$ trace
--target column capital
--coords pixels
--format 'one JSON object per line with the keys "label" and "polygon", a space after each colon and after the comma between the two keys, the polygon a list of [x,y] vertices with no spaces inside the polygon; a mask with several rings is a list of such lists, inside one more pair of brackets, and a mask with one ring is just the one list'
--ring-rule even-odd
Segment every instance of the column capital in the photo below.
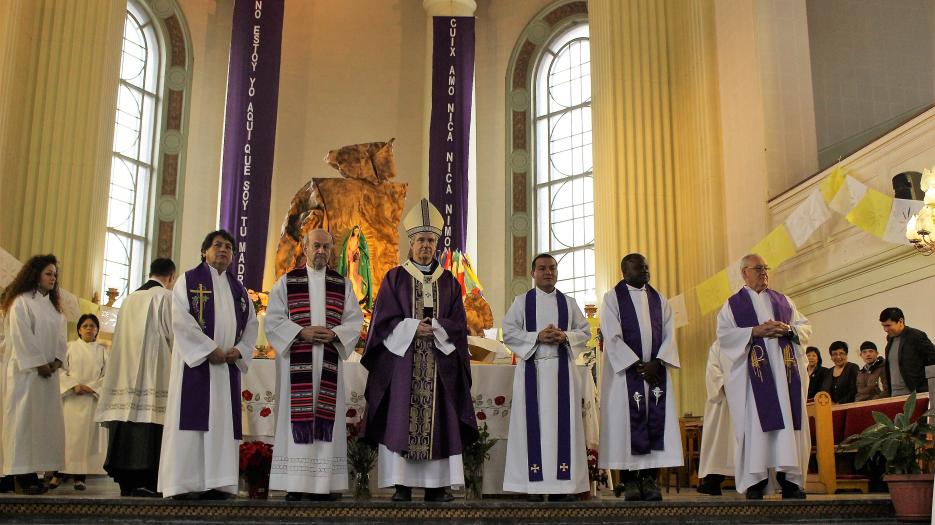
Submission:
{"label": "column capital", "polygon": [[423,0],[422,5],[428,16],[473,16],[477,8],[477,4],[475,0]]}

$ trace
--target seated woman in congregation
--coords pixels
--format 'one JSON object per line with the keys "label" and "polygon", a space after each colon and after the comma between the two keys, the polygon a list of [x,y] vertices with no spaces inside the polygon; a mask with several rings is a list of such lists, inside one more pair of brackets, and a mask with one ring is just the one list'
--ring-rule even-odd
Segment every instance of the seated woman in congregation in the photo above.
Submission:
{"label": "seated woman in congregation", "polygon": [[848,345],[842,341],[835,341],[829,347],[829,352],[834,365],[825,376],[822,389],[829,393],[834,404],[849,403],[854,402],[857,389],[857,376],[860,368],[855,364],[848,361]]}
{"label": "seated woman in congregation", "polygon": [[878,354],[877,346],[872,341],[864,341],[860,347],[860,356],[865,364],[860,370],[857,377],[857,390],[855,401],[864,401],[889,397],[890,391],[885,371],[886,367],[884,358]]}
{"label": "seated woman in congregation", "polygon": [[822,358],[818,348],[810,345],[806,350],[806,357],[808,362],[807,369],[809,377],[809,384],[807,397],[808,401],[812,401],[816,394],[822,390],[825,377],[828,373],[828,369],[822,366]]}

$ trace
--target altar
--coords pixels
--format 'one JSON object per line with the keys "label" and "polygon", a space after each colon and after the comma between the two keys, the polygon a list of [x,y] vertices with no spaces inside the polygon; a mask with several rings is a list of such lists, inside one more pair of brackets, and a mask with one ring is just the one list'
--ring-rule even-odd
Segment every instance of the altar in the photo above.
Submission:
{"label": "altar", "polygon": [[[490,451],[490,458],[484,465],[483,492],[487,494],[503,494],[502,488],[510,414],[512,407],[512,388],[515,366],[508,364],[472,364],[472,393],[478,426],[486,425],[491,439],[498,440]],[[277,368],[275,360],[265,359],[255,359],[248,373],[243,376],[243,428],[244,440],[258,439],[272,443],[276,428],[277,384]],[[589,368],[580,364],[576,369],[582,389],[581,409],[584,419],[585,437],[588,448],[597,448],[599,416],[598,399],[595,384]],[[364,393],[368,371],[358,362],[344,362],[345,397],[347,406],[346,423],[357,423],[363,417],[365,405]]]}

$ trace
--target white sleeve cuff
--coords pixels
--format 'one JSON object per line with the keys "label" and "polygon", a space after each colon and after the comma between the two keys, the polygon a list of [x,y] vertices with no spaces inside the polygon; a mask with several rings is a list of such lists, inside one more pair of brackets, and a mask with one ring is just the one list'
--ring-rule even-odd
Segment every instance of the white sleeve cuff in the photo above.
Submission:
{"label": "white sleeve cuff", "polygon": [[432,323],[435,345],[443,354],[448,355],[452,353],[456,348],[451,342],[447,333],[440,323],[438,323],[436,319],[432,319]]}
{"label": "white sleeve cuff", "polygon": [[420,323],[419,319],[407,318],[400,322],[383,342],[388,351],[402,358],[410,346]]}

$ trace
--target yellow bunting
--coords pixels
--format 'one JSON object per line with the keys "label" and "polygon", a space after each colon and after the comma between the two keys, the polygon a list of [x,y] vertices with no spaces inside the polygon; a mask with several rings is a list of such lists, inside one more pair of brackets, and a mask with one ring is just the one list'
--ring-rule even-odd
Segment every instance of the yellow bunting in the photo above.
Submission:
{"label": "yellow bunting", "polygon": [[883,237],[886,232],[894,199],[870,187],[858,203],[845,217],[850,223],[879,238]]}
{"label": "yellow bunting", "polygon": [[843,170],[839,167],[834,170],[820,185],[820,190],[825,203],[830,203],[844,183],[846,177]]}
{"label": "yellow bunting", "polygon": [[785,225],[786,224],[782,224],[773,230],[763,239],[753,247],[752,252],[758,254],[764,258],[770,266],[776,267],[795,255],[796,251],[795,245]]}
{"label": "yellow bunting", "polygon": [[731,296],[731,291],[726,268],[698,285],[695,290],[701,315],[705,315],[718,309]]}
{"label": "yellow bunting", "polygon": [[79,311],[83,314],[92,314],[99,315],[100,311],[100,305],[83,298],[78,298]]}

